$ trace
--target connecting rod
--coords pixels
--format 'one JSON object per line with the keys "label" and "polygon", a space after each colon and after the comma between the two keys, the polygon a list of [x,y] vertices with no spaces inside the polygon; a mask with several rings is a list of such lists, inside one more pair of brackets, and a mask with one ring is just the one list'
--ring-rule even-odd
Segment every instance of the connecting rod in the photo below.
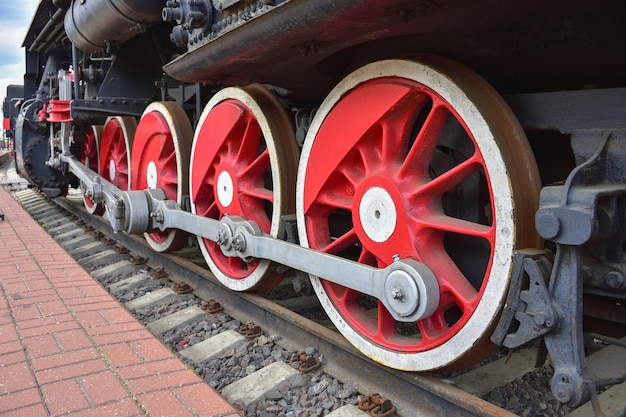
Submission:
{"label": "connecting rod", "polygon": [[263,232],[257,224],[239,217],[226,216],[219,220],[199,216],[182,210],[175,201],[166,200],[161,189],[151,189],[136,191],[122,191],[70,156],[61,156],[61,161],[67,163],[69,168],[84,184],[86,193],[95,203],[104,202],[107,208],[106,217],[116,233],[122,231],[131,234],[139,234],[156,230],[179,229],[217,243],[226,256],[239,257],[247,262],[256,259],[267,259],[324,279],[373,297],[381,301],[397,321],[412,322],[428,317],[433,314],[439,303],[439,290],[437,281],[433,273],[426,265],[415,260],[396,257],[390,265],[382,269],[376,268],[333,255],[317,251],[275,238]]}

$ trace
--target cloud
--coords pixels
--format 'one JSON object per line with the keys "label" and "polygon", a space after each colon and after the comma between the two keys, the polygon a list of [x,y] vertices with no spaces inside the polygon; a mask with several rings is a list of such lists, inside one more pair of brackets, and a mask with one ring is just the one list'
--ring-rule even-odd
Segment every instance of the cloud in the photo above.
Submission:
{"label": "cloud", "polygon": [[0,5],[0,99],[1,101],[6,94],[6,87],[10,84],[22,84],[25,67],[24,59],[25,55],[25,51],[21,46],[36,10],[40,0],[1,0]]}

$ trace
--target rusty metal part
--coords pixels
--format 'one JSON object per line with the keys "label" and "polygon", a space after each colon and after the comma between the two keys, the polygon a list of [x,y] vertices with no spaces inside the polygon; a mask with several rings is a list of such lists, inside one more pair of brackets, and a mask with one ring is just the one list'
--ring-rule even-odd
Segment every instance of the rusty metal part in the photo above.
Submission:
{"label": "rusty metal part", "polygon": [[367,412],[370,416],[375,417],[388,417],[396,413],[397,409],[393,405],[390,400],[381,396],[377,393],[372,393],[366,398],[359,402],[358,407],[361,410]]}
{"label": "rusty metal part", "polygon": [[211,299],[201,306],[202,310],[209,314],[214,314],[218,312],[220,312],[224,310],[223,306],[220,303],[213,299]]}
{"label": "rusty metal part", "polygon": [[241,326],[238,333],[244,336],[248,339],[252,339],[262,334],[262,330],[261,327],[252,322],[250,322],[245,325]]}
{"label": "rusty metal part", "polygon": [[86,232],[90,232],[95,230],[93,226],[88,224],[88,225],[85,226],[84,229]]}
{"label": "rusty metal part", "polygon": [[142,265],[146,263],[147,262],[147,258],[142,256],[133,256],[135,257],[131,257],[129,261],[134,265]]}
{"label": "rusty metal part", "polygon": [[98,239],[103,237],[104,236],[103,232],[102,232],[98,230],[97,230],[91,235],[95,238]]}
{"label": "rusty metal part", "polygon": [[193,290],[193,289],[188,283],[184,282],[180,282],[176,284],[175,284],[173,288],[174,292],[178,294],[188,294],[194,291]]}
{"label": "rusty metal part", "polygon": [[130,251],[127,247],[123,246],[118,246],[115,251],[119,254],[126,254],[130,252]]}
{"label": "rusty metal part", "polygon": [[85,225],[85,221],[81,219],[78,219],[75,223],[80,226]]}
{"label": "rusty metal part", "polygon": [[105,239],[104,237],[103,241],[102,241],[104,245],[114,245],[116,242],[116,240],[112,238],[106,237]]}
{"label": "rusty metal part", "polygon": [[151,277],[155,279],[158,279],[166,277],[169,274],[162,268],[156,268],[150,275]]}
{"label": "rusty metal part", "polygon": [[292,356],[289,364],[299,363],[298,370],[302,373],[307,373],[319,368],[320,368],[321,364],[317,358],[311,355],[307,355],[307,354],[303,352],[299,352]]}

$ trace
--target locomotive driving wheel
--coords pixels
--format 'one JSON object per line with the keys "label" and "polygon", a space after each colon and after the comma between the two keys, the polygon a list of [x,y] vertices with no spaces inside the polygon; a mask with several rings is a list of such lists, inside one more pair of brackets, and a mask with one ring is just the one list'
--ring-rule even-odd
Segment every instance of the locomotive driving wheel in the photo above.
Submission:
{"label": "locomotive driving wheel", "polygon": [[[218,219],[226,215],[237,216],[254,221],[266,233],[274,237],[280,236],[283,232],[280,220],[281,216],[293,213],[295,205],[295,180],[297,168],[297,148],[291,125],[286,113],[271,93],[259,85],[252,85],[244,88],[226,88],[217,93],[206,106],[200,118],[193,142],[190,173],[190,199],[193,213],[206,217]],[[271,289],[282,279],[269,260],[245,261],[237,257],[226,257],[215,242],[200,238],[199,245],[211,270],[221,283],[231,290],[242,291],[254,290],[259,292]]]}
{"label": "locomotive driving wheel", "polygon": [[[99,166],[100,161],[99,156],[100,148],[99,150],[103,128],[102,126],[90,126],[85,135],[85,143],[80,157],[80,161],[91,170],[99,174],[100,173]],[[84,193],[84,185],[81,181],[81,189],[83,192],[83,201],[86,211],[90,214],[103,214],[103,207],[101,204],[97,204],[89,197]]]}
{"label": "locomotive driving wheel", "polygon": [[484,81],[461,65],[436,57],[428,57],[425,61],[391,60],[374,63],[355,71],[334,88],[316,113],[306,138],[298,172],[296,199],[299,236],[302,245],[380,268],[386,267],[397,259],[413,259],[426,265],[436,277],[440,295],[439,305],[433,314],[416,322],[397,322],[379,300],[318,277],[311,277],[313,286],[324,308],[340,332],[363,353],[388,366],[411,371],[449,370],[465,367],[491,352],[490,336],[503,306],[509,283],[514,249],[539,244],[533,226],[540,185],[535,161],[521,127],[498,94]]}
{"label": "locomotive driving wheel", "polygon": [[132,149],[132,142],[136,128],[136,122],[133,117],[123,116],[115,116],[107,119],[103,129],[100,147],[100,173],[102,177],[124,191],[129,191],[131,178],[130,174],[131,162],[130,150]]}
{"label": "locomotive driving wheel", "polygon": [[[184,196],[188,194],[188,172],[189,160],[193,131],[191,124],[183,109],[174,102],[155,102],[148,106],[139,122],[134,136],[131,155],[132,163],[131,167],[132,187],[137,190],[160,188],[164,191],[166,199],[176,201],[180,207]],[[156,251],[163,252],[181,249],[186,244],[187,234],[180,230],[167,230],[145,233],[144,235],[149,245]]]}

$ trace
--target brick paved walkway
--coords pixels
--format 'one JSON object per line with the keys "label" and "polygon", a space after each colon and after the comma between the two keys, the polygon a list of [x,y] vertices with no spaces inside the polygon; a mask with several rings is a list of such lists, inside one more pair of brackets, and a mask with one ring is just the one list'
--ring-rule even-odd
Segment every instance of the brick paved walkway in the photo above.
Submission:
{"label": "brick paved walkway", "polygon": [[4,212],[5,220],[0,220],[0,416],[176,416],[239,416],[238,412],[217,393],[190,370],[137,321],[69,256],[11,197],[4,189],[0,188],[0,210]]}

